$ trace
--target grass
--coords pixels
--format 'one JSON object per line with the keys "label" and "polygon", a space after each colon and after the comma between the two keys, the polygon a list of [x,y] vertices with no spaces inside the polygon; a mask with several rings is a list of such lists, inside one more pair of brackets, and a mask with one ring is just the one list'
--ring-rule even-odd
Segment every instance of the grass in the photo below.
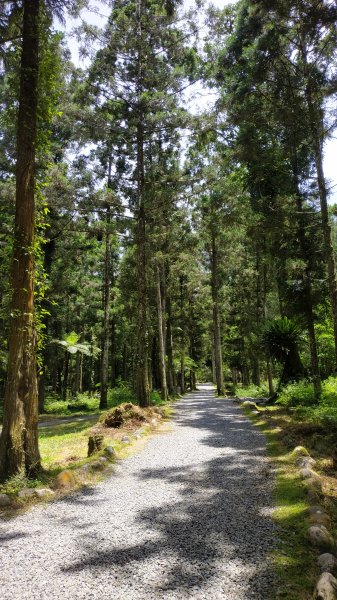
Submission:
{"label": "grass", "polygon": [[253,415],[249,410],[245,410],[246,415],[263,431],[267,439],[267,451],[276,469],[276,479],[274,493],[275,510],[273,516],[278,528],[276,549],[273,554],[273,558],[278,580],[277,589],[275,600],[310,600],[319,573],[317,566],[317,551],[313,551],[308,541],[307,531],[309,526],[308,511],[309,506],[304,487],[299,477],[291,452],[280,440],[280,425],[267,418],[265,413],[261,411],[261,415]]}
{"label": "grass", "polygon": [[39,431],[39,444],[43,468],[48,469],[62,468],[66,465],[77,463],[87,457],[88,438],[89,430],[93,424],[92,420],[83,420],[78,422],[72,423],[55,424],[54,426],[45,427],[41,427]]}
{"label": "grass", "polygon": [[[57,474],[64,469],[72,469],[82,465],[91,460],[87,458],[88,438],[94,425],[101,421],[104,415],[103,411],[94,415],[85,413],[86,418],[77,421],[59,422],[60,418],[70,416],[66,413],[57,414],[54,410],[52,415],[46,414],[41,419],[48,422],[47,426],[39,425],[39,447],[41,456],[43,471],[38,479],[30,479],[19,477],[12,478],[0,487],[0,493],[7,493],[14,496],[24,487],[45,487],[50,485]],[[133,429],[141,426],[146,435],[151,432],[151,426],[147,423],[130,423],[125,423],[125,427],[118,429],[105,429],[104,434],[106,444],[112,443],[120,458],[126,457],[132,450],[132,445],[120,443],[119,439],[123,434],[130,435]],[[167,419],[171,416],[172,410],[168,404],[163,402],[159,395],[152,397],[152,406],[161,406],[161,414],[163,419]],[[117,388],[117,393],[110,395],[110,408],[125,402],[125,398],[132,398],[122,393]],[[98,474],[92,477],[98,479],[102,476]],[[64,403],[59,402],[62,410]],[[70,414],[75,419],[78,415]]]}

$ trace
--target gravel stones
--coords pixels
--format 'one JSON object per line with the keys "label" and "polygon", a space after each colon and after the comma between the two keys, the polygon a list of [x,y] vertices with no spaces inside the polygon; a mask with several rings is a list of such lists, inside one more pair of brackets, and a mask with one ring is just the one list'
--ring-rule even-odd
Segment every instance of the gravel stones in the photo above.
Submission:
{"label": "gravel stones", "polygon": [[98,598],[104,600],[272,600],[274,581],[270,559],[276,527],[271,520],[273,477],[266,477],[264,466],[269,464],[265,452],[265,438],[230,401],[214,398],[213,390],[204,388],[199,392],[189,394],[175,405],[175,418],[167,434],[151,436],[142,451],[117,464],[116,472],[97,485],[55,501],[46,507],[36,506],[27,514],[20,515],[10,522],[1,522],[0,533],[5,550],[2,556],[1,600],[41,600],[88,600]]}

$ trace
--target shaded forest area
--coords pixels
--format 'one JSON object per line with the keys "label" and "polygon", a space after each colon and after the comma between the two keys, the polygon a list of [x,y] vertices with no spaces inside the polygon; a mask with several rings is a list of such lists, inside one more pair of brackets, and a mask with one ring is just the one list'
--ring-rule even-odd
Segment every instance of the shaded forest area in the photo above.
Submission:
{"label": "shaded forest area", "polygon": [[103,3],[112,10],[104,30],[83,21],[77,33],[88,68],[72,64],[65,34],[59,31],[59,22],[78,15],[90,3],[78,0],[25,0],[0,3],[1,67],[0,92],[0,187],[1,209],[0,238],[0,396],[3,408],[3,427],[0,443],[0,479],[23,471],[32,476],[41,469],[37,435],[38,413],[66,414],[107,408],[118,400],[133,400],[143,408],[196,388],[196,381],[214,380],[219,395],[266,396],[308,418],[337,423],[337,349],[336,208],[328,203],[330,192],[323,165],[324,144],[334,131],[336,120],[336,7],[331,2],[242,0],[222,9],[201,5],[187,10],[176,0],[119,0]]}

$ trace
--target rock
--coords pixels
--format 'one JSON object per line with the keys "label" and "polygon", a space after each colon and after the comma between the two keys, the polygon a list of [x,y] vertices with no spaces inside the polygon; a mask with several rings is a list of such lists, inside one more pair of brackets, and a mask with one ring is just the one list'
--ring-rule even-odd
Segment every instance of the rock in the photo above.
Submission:
{"label": "rock", "polygon": [[97,471],[103,471],[105,466],[105,465],[102,461],[98,460],[99,461],[92,462],[91,465],[92,470]]}
{"label": "rock", "polygon": [[155,418],[151,420],[150,423],[151,425],[155,427],[155,425],[156,427],[158,423],[157,418],[156,420]]}
{"label": "rock", "polygon": [[292,453],[296,460],[299,457],[309,456],[309,454],[305,447],[301,446],[297,446],[293,451],[293,453]]}
{"label": "rock", "polygon": [[9,496],[6,494],[0,494],[0,508],[5,508],[3,507],[8,506],[11,504],[11,500]]}
{"label": "rock", "polygon": [[313,479],[317,478],[319,480],[320,478],[318,474],[313,471],[309,468],[305,467],[305,468],[300,469],[299,474],[302,479],[309,479],[313,478]]}
{"label": "rock", "polygon": [[27,500],[33,498],[36,494],[36,490],[32,488],[24,488],[18,492],[18,498],[22,499],[23,500]]}
{"label": "rock", "polygon": [[117,458],[117,454],[113,446],[108,446],[104,449],[104,453],[108,459],[113,459]]}
{"label": "rock", "polygon": [[332,554],[328,553],[324,553],[319,556],[318,561],[317,561],[322,573],[325,572],[332,573],[336,570],[337,564],[337,559]]}
{"label": "rock", "polygon": [[246,400],[242,403],[242,407],[243,407],[250,410],[258,410],[256,403],[250,400]]}
{"label": "rock", "polygon": [[309,511],[309,517],[310,523],[318,525],[323,525],[328,528],[331,524],[331,521],[330,517],[324,510],[319,507],[312,507]]}
{"label": "rock", "polygon": [[308,456],[298,456],[295,461],[297,466],[301,468],[310,468],[316,465],[316,462],[312,457]]}
{"label": "rock", "polygon": [[99,462],[104,466],[106,466],[108,464],[108,460],[107,458],[102,456],[102,457],[99,458]]}
{"label": "rock", "polygon": [[320,550],[328,552],[333,552],[335,549],[335,543],[333,537],[324,525],[312,525],[308,531],[309,538],[312,544],[320,549]]}
{"label": "rock", "polygon": [[55,492],[52,490],[48,488],[39,488],[35,490],[35,494],[39,499],[44,500],[51,499],[54,495],[55,497]]}
{"label": "rock", "polygon": [[319,502],[322,496],[322,486],[321,482],[319,478],[315,477],[316,478],[310,478],[303,481],[306,487],[308,495],[310,502]]}
{"label": "rock", "polygon": [[130,443],[131,440],[130,439],[128,436],[124,435],[123,437],[122,435],[121,442],[126,443]]}
{"label": "rock", "polygon": [[104,438],[105,437],[101,434],[96,434],[89,436],[88,443],[88,457],[92,456],[95,453],[101,450],[103,444]]}
{"label": "rock", "polygon": [[316,586],[313,597],[313,600],[337,600],[337,580],[334,576],[329,573],[323,573],[320,578]]}
{"label": "rock", "polygon": [[54,482],[54,485],[55,489],[69,489],[75,486],[76,484],[76,478],[73,472],[69,470],[64,470],[58,474]]}
{"label": "rock", "polygon": [[11,504],[11,500],[9,496],[7,494],[3,493],[1,493],[0,496],[0,508],[6,507],[10,505]]}
{"label": "rock", "polygon": [[77,472],[80,476],[84,476],[90,473],[91,469],[91,467],[89,463],[88,463],[86,464],[85,464],[78,469],[77,468]]}

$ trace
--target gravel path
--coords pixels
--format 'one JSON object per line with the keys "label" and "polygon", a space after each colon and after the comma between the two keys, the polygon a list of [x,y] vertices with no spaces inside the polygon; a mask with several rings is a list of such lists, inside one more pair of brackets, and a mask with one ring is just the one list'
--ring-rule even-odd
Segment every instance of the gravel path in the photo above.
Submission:
{"label": "gravel path", "polygon": [[168,432],[154,435],[140,453],[120,463],[115,474],[94,488],[50,504],[46,507],[37,506],[28,513],[0,525],[0,596],[2,600],[46,599],[178,600],[187,598],[217,600],[271,600],[273,579],[267,556],[271,549],[275,532],[270,516],[272,479],[265,456],[265,439],[230,401],[215,399],[213,390],[201,385],[201,390],[186,397],[176,405],[176,416]]}

